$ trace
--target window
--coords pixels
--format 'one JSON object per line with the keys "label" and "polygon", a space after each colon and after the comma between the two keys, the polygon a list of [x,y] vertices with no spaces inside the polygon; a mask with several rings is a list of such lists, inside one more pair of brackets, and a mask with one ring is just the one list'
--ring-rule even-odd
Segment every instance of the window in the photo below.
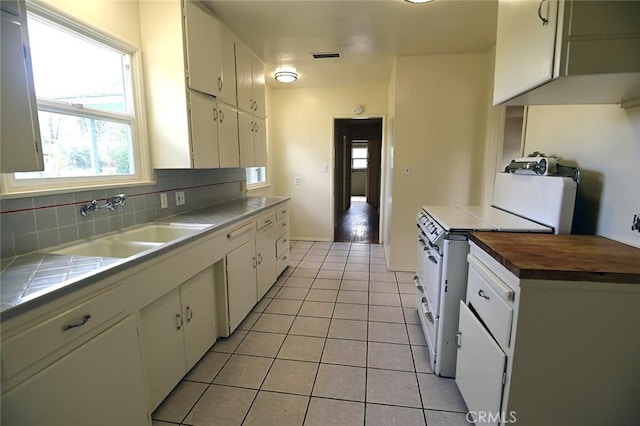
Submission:
{"label": "window", "polygon": [[266,183],[266,167],[252,167],[250,168],[246,168],[246,182],[247,186],[262,184]]}
{"label": "window", "polygon": [[352,148],[352,169],[360,169],[360,170],[368,168],[368,143],[353,143]]}
{"label": "window", "polygon": [[134,49],[31,4],[27,21],[44,162],[44,171],[15,173],[8,183],[8,187],[39,188],[117,184],[141,180],[148,167],[141,164],[142,150],[140,141],[143,127],[137,118],[134,85]]}

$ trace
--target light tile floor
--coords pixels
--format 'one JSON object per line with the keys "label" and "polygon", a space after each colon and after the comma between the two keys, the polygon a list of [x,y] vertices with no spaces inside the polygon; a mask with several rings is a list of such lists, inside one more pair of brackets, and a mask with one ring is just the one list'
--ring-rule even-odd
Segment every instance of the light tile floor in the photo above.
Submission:
{"label": "light tile floor", "polygon": [[291,247],[291,264],[271,289],[229,338],[219,340],[178,385],[153,414],[153,426],[182,425],[368,425],[448,425],[469,425],[465,419],[466,407],[454,380],[435,376],[431,370],[425,341],[414,306],[413,274],[387,271],[383,246],[351,243],[326,243],[297,241]]}

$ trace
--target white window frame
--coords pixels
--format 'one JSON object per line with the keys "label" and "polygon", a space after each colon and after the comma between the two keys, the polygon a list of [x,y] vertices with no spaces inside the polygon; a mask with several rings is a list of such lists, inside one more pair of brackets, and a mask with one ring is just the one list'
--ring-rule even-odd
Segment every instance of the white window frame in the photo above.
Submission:
{"label": "white window frame", "polygon": [[134,174],[101,176],[16,179],[13,173],[2,175],[1,189],[2,195],[9,195],[51,193],[73,190],[119,187],[154,183],[150,159],[148,139],[146,128],[146,116],[144,112],[144,84],[140,48],[95,29],[34,2],[27,2],[27,11],[89,39],[129,55],[131,70],[131,93],[129,98],[132,103],[132,119],[124,119],[120,114],[94,110],[87,107],[81,108],[59,102],[37,99],[38,109],[92,118],[106,119],[112,121],[131,124],[132,150],[134,158],[135,170]]}
{"label": "white window frame", "polygon": [[245,169],[245,179],[246,177],[247,170],[251,168],[262,167],[264,168],[264,181],[255,183],[248,183],[248,179],[246,186],[247,186],[247,190],[254,190],[269,186],[268,177],[268,167],[266,166],[258,166],[254,167],[249,167]]}

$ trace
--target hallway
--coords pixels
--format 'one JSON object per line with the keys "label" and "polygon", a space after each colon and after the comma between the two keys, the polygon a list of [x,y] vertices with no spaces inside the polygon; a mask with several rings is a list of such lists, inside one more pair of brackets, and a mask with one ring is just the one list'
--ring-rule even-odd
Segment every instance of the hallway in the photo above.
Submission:
{"label": "hallway", "polygon": [[347,210],[337,223],[334,234],[334,242],[351,242],[379,244],[379,208],[364,201],[357,200],[360,198],[364,199],[364,197],[352,197],[351,207]]}

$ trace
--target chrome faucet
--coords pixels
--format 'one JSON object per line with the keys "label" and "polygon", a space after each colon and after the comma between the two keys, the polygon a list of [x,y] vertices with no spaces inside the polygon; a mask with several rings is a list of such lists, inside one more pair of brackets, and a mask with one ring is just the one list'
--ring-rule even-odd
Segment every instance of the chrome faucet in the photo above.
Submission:
{"label": "chrome faucet", "polygon": [[93,200],[88,204],[81,207],[80,212],[82,216],[86,217],[91,213],[106,208],[112,211],[116,211],[119,206],[126,206],[126,194],[118,194],[118,195],[111,197],[106,200],[105,204],[99,205],[97,201]]}

